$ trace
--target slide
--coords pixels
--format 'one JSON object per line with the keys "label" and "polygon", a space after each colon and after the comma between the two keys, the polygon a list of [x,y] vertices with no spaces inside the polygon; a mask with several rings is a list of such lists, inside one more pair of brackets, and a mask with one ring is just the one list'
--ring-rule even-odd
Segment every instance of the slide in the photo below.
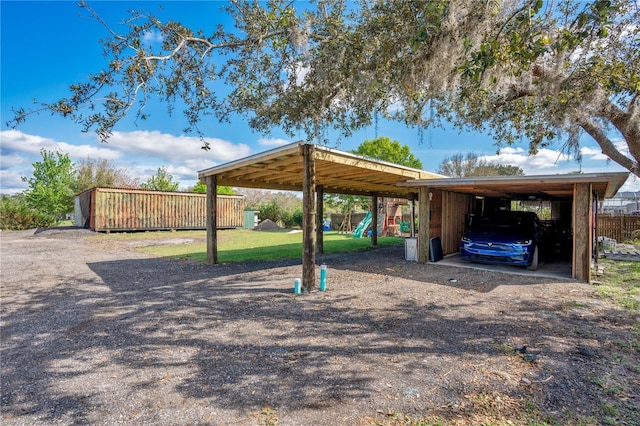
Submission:
{"label": "slide", "polygon": [[360,222],[353,232],[354,237],[357,238],[361,238],[363,235],[364,231],[368,228],[371,223],[372,219],[372,213],[368,212],[364,219]]}

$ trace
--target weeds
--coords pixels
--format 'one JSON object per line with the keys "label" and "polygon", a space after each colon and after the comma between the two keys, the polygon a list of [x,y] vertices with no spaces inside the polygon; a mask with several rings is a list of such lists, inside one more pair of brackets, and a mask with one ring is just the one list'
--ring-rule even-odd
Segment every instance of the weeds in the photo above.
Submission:
{"label": "weeds", "polygon": [[510,355],[514,353],[514,348],[511,346],[505,343],[500,343],[502,344],[495,344],[494,346],[498,351],[499,353],[504,354]]}
{"label": "weeds", "polygon": [[263,426],[278,426],[278,417],[277,410],[268,406],[264,406],[258,416],[258,425]]}
{"label": "weeds", "polygon": [[561,305],[560,304],[560,308],[564,311],[573,310],[571,309],[587,308],[590,306],[587,304],[576,301],[571,301],[573,302],[568,302]]}
{"label": "weeds", "polygon": [[552,420],[543,414],[537,402],[530,399],[522,400],[497,391],[473,392],[466,396],[466,401],[454,406],[458,408],[453,417],[449,418],[451,413],[444,414],[444,418],[439,416],[430,416],[414,418],[404,413],[391,411],[376,418],[370,418],[362,419],[360,425],[367,426],[448,426],[471,425],[487,425],[504,426],[508,425],[547,426],[555,424]]}
{"label": "weeds", "polygon": [[602,282],[597,288],[600,297],[611,300],[618,305],[630,311],[640,313],[640,262],[603,260],[604,268],[604,273],[602,277]]}
{"label": "weeds", "polygon": [[614,425],[619,424],[616,419],[619,417],[620,413],[619,409],[616,405],[607,403],[601,400],[600,405],[602,411],[605,416],[605,423],[610,425]]}
{"label": "weeds", "polygon": [[384,418],[370,418],[362,419],[361,425],[366,426],[445,426],[449,424],[438,417],[428,417],[430,418],[423,417],[416,419],[402,413],[396,412],[387,412]]}

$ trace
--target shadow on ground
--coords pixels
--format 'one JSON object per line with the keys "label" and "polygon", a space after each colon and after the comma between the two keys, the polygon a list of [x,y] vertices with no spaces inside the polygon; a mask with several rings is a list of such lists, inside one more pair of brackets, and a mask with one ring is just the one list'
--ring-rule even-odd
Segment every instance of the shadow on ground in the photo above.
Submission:
{"label": "shadow on ground", "polygon": [[[293,280],[300,272],[299,262],[253,263],[209,266],[161,259],[118,260],[88,264],[96,279],[82,280],[69,277],[54,288],[32,294],[24,308],[4,316],[2,359],[2,412],[11,416],[34,415],[48,423],[65,418],[79,424],[96,422],[95,413],[114,410],[101,396],[110,391],[126,421],[149,409],[152,399],[164,409],[180,410],[196,404],[244,413],[268,405],[288,412],[322,410],[327,413],[352,404],[351,412],[365,415],[379,408],[410,411],[431,409],[454,419],[460,413],[448,409],[471,393],[491,388],[520,399],[525,394],[546,399],[549,387],[521,388],[517,375],[526,374],[532,382],[561,373],[563,381],[548,383],[557,388],[544,407],[550,412],[599,399],[601,391],[582,372],[571,369],[570,363],[593,368],[601,362],[602,348],[594,342],[605,328],[622,340],[624,334],[616,311],[601,311],[586,322],[559,300],[501,300],[492,314],[490,292],[500,286],[538,285],[560,286],[564,283],[547,278],[523,277],[496,281],[496,273],[448,267],[447,273],[430,274],[437,265],[420,265],[397,258],[398,248],[389,248],[389,256],[372,264],[366,254],[320,256],[318,260],[330,263],[333,291],[295,297],[291,291]],[[515,360],[510,350],[521,343],[539,344],[548,363],[542,368]],[[458,295],[440,303],[434,294],[455,291]],[[580,355],[578,341],[590,347]],[[107,424],[117,420],[117,416],[103,419]],[[159,417],[147,417],[141,420],[160,421]],[[590,415],[599,413],[596,405]]]}

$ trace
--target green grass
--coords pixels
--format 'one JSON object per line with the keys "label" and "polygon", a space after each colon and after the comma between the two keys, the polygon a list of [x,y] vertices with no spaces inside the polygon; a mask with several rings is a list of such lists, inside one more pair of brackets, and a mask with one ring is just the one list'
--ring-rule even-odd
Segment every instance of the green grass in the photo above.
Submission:
{"label": "green grass", "polygon": [[604,264],[604,274],[600,279],[601,283],[596,287],[601,297],[614,301],[616,304],[634,312],[640,312],[640,262],[624,261],[602,260]]}
{"label": "green grass", "polygon": [[206,231],[195,230],[197,231],[145,231],[125,232],[97,233],[88,239],[99,241],[101,240],[124,241],[156,240],[160,241],[168,239],[180,238],[189,239],[202,239],[206,238]]}
{"label": "green grass", "polygon": [[[251,260],[270,260],[293,259],[302,258],[302,232],[279,231],[225,230],[218,232],[218,261],[222,263],[239,262]],[[207,257],[205,240],[192,244],[168,245],[154,245],[141,248],[140,251],[158,257],[178,258],[205,262]],[[355,238],[351,235],[334,232],[324,232],[324,254],[335,253],[353,252],[374,249],[369,238]],[[187,231],[186,233],[180,232],[167,233],[164,237],[173,239],[178,238],[197,238],[206,235],[201,232]],[[395,237],[378,237],[378,246],[386,246],[403,244],[404,239]],[[136,235],[132,235],[124,238],[136,239]]]}
{"label": "green grass", "polygon": [[[611,339],[610,351],[605,362],[612,367],[611,371],[601,373],[597,375],[589,375],[590,380],[602,393],[603,398],[600,403],[600,409],[602,416],[599,424],[613,425],[637,423],[637,408],[627,409],[628,399],[626,395],[633,394],[633,381],[637,379],[638,372],[636,355],[640,350],[640,326],[635,324],[625,338]],[[603,261],[603,275],[599,278],[600,282],[596,287],[600,297],[611,300],[617,305],[629,311],[631,315],[640,313],[640,262],[607,260]],[[621,419],[633,416],[636,422],[628,423]]]}

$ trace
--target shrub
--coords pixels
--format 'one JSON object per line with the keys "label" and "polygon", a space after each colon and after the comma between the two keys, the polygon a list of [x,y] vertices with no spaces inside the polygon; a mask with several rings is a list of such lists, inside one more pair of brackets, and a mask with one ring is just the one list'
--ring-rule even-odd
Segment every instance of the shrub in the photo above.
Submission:
{"label": "shrub", "polygon": [[261,203],[257,208],[259,211],[259,219],[262,221],[268,219],[282,226],[289,228],[302,226],[302,221],[303,215],[301,207],[295,207],[294,209],[283,207],[280,203],[275,200],[271,200]]}
{"label": "shrub", "polygon": [[280,212],[279,217],[280,219],[279,224],[284,227],[287,228],[291,228],[292,226],[292,214],[289,212],[281,209]]}
{"label": "shrub", "polygon": [[259,217],[260,221],[264,221],[264,220],[268,219],[276,223],[280,221],[280,217],[281,209],[275,201],[270,201],[262,203],[258,206],[259,213]]}
{"label": "shrub", "polygon": [[3,195],[0,199],[0,229],[7,230],[20,230],[51,226],[55,224],[56,220],[53,216],[39,212],[27,206],[26,202],[23,197],[19,196],[9,197]]}
{"label": "shrub", "polygon": [[303,221],[303,212],[302,208],[297,208],[293,211],[291,219],[292,223],[292,226],[301,227],[302,227]]}

